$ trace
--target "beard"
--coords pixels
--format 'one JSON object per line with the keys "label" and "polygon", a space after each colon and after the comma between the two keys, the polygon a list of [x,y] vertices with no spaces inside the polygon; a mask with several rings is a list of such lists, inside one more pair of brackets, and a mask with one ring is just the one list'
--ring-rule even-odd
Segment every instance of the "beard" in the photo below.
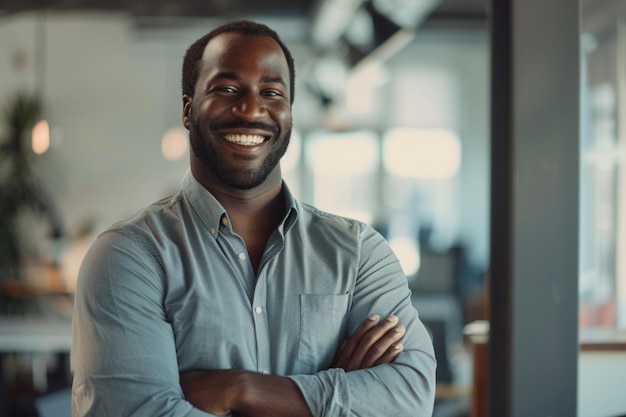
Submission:
{"label": "beard", "polygon": [[[292,130],[291,128],[285,132],[282,138],[276,137],[279,142],[279,146],[273,149],[266,157],[260,167],[256,169],[250,169],[243,171],[236,171],[228,167],[225,160],[218,150],[213,142],[204,138],[202,131],[196,122],[192,120],[189,131],[190,144],[191,149],[195,156],[200,162],[205,170],[209,172],[223,184],[231,188],[242,190],[248,190],[256,187],[264,183],[271,173],[276,167],[288,148],[289,143]],[[238,123],[230,123],[227,127],[249,127],[253,128],[260,127],[276,132],[276,128],[264,125],[260,126],[256,123],[247,124],[243,122]],[[225,125],[211,125],[211,131],[217,131],[217,129],[225,127]]]}

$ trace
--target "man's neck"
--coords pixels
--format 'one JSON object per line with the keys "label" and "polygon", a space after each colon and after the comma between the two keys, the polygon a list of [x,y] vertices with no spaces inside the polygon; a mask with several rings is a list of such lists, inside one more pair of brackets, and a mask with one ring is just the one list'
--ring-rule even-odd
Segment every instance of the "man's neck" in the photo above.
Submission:
{"label": "man's neck", "polygon": [[229,216],[233,230],[244,240],[254,272],[258,273],[262,257],[269,239],[282,220],[286,211],[285,201],[281,186],[263,194],[250,198],[236,199],[228,198],[222,199],[216,197],[223,205]]}
{"label": "man's neck", "polygon": [[192,173],[198,182],[212,194],[220,203],[225,209],[229,216],[246,217],[256,217],[259,215],[267,215],[266,211],[271,208],[276,208],[275,203],[283,198],[282,193],[282,180],[280,168],[278,167],[273,171],[263,183],[258,186],[251,189],[243,190],[228,187],[222,184],[217,178],[213,178],[209,173],[205,172],[192,164]]}
{"label": "man's neck", "polygon": [[281,171],[277,168],[262,185],[249,190],[238,190],[222,186],[216,181],[211,181],[201,178],[192,171],[197,180],[217,199],[227,212],[233,229],[245,241],[253,268],[257,272],[264,249],[270,236],[285,216],[286,206],[282,185]]}

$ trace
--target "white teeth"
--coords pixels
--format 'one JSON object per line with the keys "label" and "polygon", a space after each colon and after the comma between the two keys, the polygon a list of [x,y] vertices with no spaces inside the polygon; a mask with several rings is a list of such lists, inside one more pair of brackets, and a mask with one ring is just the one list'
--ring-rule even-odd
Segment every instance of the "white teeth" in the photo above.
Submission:
{"label": "white teeth", "polygon": [[255,135],[231,134],[229,134],[224,136],[225,139],[230,142],[235,144],[251,146],[261,144],[265,140],[265,136]]}

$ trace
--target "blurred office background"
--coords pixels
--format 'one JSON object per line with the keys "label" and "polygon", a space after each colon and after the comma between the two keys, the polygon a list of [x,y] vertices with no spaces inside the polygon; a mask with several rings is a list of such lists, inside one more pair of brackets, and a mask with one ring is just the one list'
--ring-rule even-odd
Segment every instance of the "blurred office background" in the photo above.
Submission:
{"label": "blurred office background", "polygon": [[[282,166],[287,183],[298,198],[326,210],[358,218],[375,226],[390,242],[401,261],[413,292],[414,302],[433,337],[439,363],[436,416],[475,416],[475,347],[467,333],[485,333],[488,315],[490,195],[490,70],[489,1],[485,0],[433,0],[147,1],[2,1],[0,12],[0,105],[4,112],[0,124],[0,211],[2,215],[0,249],[0,346],[2,350],[0,416],[44,416],[43,409],[65,399],[71,379],[68,362],[72,295],[81,258],[95,237],[109,225],[177,189],[187,170],[189,152],[181,120],[180,68],[185,49],[197,38],[225,21],[242,18],[264,22],[276,29],[296,57],[295,133]],[[623,1],[584,0],[581,34],[581,95],[580,248],[579,277],[581,332],[603,342],[626,326],[626,282],[624,246],[626,242],[624,154],[626,79],[626,8]],[[581,364],[579,416],[608,417],[626,413],[626,405],[593,383],[599,379],[624,386],[626,380],[613,371],[615,362],[606,363],[606,344],[596,342],[592,362]],[[626,355],[624,344],[616,343],[610,354]],[[623,356],[617,360],[626,376]],[[600,411],[596,402],[609,405]]]}

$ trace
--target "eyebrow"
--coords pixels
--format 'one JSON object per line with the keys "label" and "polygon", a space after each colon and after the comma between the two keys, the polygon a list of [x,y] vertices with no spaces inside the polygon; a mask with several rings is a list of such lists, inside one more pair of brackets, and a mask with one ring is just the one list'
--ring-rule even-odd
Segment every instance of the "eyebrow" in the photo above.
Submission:
{"label": "eyebrow", "polygon": [[281,76],[263,76],[261,79],[262,82],[267,83],[278,83],[283,85],[286,86],[286,84]]}
{"label": "eyebrow", "polygon": [[240,80],[240,78],[239,74],[230,72],[222,72],[215,75],[214,79],[224,79],[236,81]]}
{"label": "eyebrow", "polygon": [[[215,75],[214,79],[225,79],[235,81],[239,81],[241,78],[238,73],[228,72],[221,72]],[[279,83],[286,86],[286,84],[282,77],[278,76],[261,76],[261,82],[268,83]]]}

